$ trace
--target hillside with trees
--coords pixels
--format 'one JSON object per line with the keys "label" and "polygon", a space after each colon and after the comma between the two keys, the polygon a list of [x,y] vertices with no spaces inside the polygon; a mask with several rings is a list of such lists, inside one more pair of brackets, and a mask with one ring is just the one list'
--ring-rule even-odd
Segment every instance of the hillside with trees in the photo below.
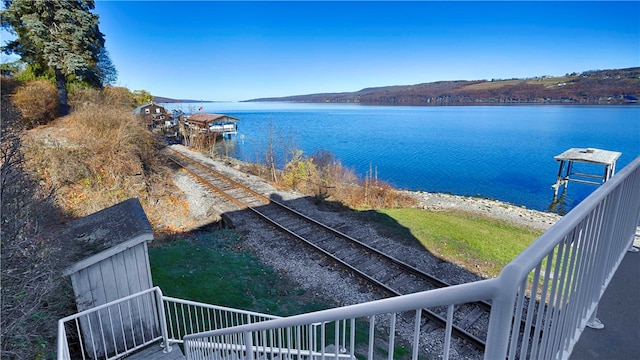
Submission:
{"label": "hillside with trees", "polygon": [[463,81],[443,81],[418,84],[367,88],[354,92],[309,94],[283,97],[254,99],[248,101],[277,101],[319,103],[357,103],[371,105],[471,105],[514,104],[621,104],[637,103],[640,96],[640,67],[621,69],[586,71],[580,74],[574,73],[559,77],[544,76],[525,79],[502,79]]}

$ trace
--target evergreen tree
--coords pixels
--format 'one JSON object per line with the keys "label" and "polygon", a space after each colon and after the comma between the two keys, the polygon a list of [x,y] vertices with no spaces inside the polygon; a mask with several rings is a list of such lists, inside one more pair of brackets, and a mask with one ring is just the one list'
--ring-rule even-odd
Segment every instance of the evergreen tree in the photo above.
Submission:
{"label": "evergreen tree", "polygon": [[95,72],[101,80],[101,86],[114,85],[117,79],[118,73],[115,67],[111,61],[108,51],[103,47],[98,54],[98,61]]}
{"label": "evergreen tree", "polygon": [[66,84],[68,75],[74,75],[82,80],[89,75],[96,76],[95,72],[99,65],[99,55],[104,48],[104,36],[99,30],[99,16],[90,12],[95,8],[94,0],[4,0],[5,9],[1,14],[3,28],[13,32],[18,37],[4,46],[2,50],[9,54],[13,53],[21,56],[22,60],[29,64],[37,64],[54,70],[61,115],[68,113],[68,104]]}
{"label": "evergreen tree", "polygon": [[105,86],[115,84],[117,77],[117,71],[110,58],[107,50],[103,46],[100,50],[97,56],[98,62],[91,68],[79,74],[76,74],[82,81],[91,86],[97,88],[101,88]]}

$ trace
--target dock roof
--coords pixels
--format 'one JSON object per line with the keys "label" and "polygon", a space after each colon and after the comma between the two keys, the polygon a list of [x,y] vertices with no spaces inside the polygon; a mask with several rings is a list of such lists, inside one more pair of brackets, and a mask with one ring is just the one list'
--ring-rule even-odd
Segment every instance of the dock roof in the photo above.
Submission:
{"label": "dock roof", "polygon": [[555,160],[560,161],[565,160],[582,162],[605,165],[613,165],[622,154],[619,152],[611,151],[594,148],[571,148],[554,157]]}
{"label": "dock roof", "polygon": [[198,113],[189,116],[189,121],[206,122],[223,121],[236,122],[240,120],[238,119],[227,115],[221,114]]}

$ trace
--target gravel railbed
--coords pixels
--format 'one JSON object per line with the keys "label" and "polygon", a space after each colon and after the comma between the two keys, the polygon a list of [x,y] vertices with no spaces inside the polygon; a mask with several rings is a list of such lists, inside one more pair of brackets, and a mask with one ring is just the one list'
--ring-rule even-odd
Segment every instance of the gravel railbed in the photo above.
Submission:
{"label": "gravel railbed", "polygon": [[[377,295],[370,293],[368,287],[352,276],[345,276],[343,271],[330,268],[323,263],[322,257],[289,238],[262,221],[256,221],[256,217],[250,212],[223,208],[202,186],[182,172],[176,172],[175,183],[185,193],[193,215],[212,220],[224,213],[242,237],[245,244],[266,264],[287,277],[315,296],[339,306],[355,304],[375,300]],[[186,153],[239,182],[248,185],[255,190],[284,203],[309,216],[386,252],[406,262],[451,284],[465,283],[482,279],[479,275],[451,263],[439,259],[417,244],[410,244],[381,235],[373,225],[359,220],[349,211],[338,211],[318,207],[313,198],[290,191],[281,191],[257,177],[240,171],[238,164],[231,160],[214,159],[179,145],[173,145],[171,149]],[[421,208],[433,210],[457,210],[478,213],[544,231],[561,217],[555,214],[540,212],[493,200],[434,193],[404,192],[416,198]],[[424,350],[428,353],[437,353],[442,343],[442,336],[436,332],[422,339]],[[452,359],[476,357],[460,344],[453,349]],[[405,330],[399,330],[402,338]]]}

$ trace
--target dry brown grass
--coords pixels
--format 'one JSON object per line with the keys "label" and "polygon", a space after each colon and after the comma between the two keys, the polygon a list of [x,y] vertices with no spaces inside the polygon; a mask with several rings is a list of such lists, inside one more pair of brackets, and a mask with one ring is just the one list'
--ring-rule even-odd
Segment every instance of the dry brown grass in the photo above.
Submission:
{"label": "dry brown grass", "polygon": [[22,118],[27,127],[32,127],[45,124],[52,120],[56,117],[58,110],[58,101],[57,92],[55,86],[49,82],[44,80],[38,80],[29,82],[21,86],[19,86],[12,100],[14,104],[22,114]]}
{"label": "dry brown grass", "polygon": [[[147,196],[147,175],[151,175],[155,165],[154,138],[126,108],[112,108],[88,104],[73,112],[65,122],[65,141],[57,144],[44,144],[40,141],[29,142],[29,157],[42,179],[61,189],[64,196],[59,197],[59,201],[77,215],[85,215],[131,197],[143,198]],[[76,193],[76,196],[69,195],[68,192]]]}
{"label": "dry brown grass", "polygon": [[302,156],[301,152],[297,152],[293,159],[286,164],[284,169],[276,173],[277,181],[273,181],[273,176],[268,166],[256,163],[245,163],[243,170],[271,182],[276,188],[294,190],[321,200],[339,203],[348,208],[364,210],[412,207],[416,205],[415,199],[401,193],[387,183],[372,177],[370,173],[363,179],[359,178],[353,169],[345,166],[331,153],[325,150],[320,150],[308,157]]}
{"label": "dry brown grass", "polygon": [[70,97],[73,109],[70,115],[26,131],[21,113],[13,107],[11,89],[19,89],[19,84],[2,78],[2,128],[0,146],[1,184],[0,188],[2,217],[0,262],[2,266],[2,311],[0,315],[1,357],[15,359],[42,359],[55,357],[56,336],[54,324],[58,319],[75,311],[71,292],[60,272],[69,265],[66,255],[73,252],[59,235],[63,221],[92,213],[132,197],[139,198],[154,229],[161,232],[185,231],[167,222],[167,218],[180,219],[189,213],[188,205],[173,184],[170,173],[160,160],[154,137],[139,120],[132,115],[133,107],[126,105],[127,94],[120,88],[102,91],[82,89]]}
{"label": "dry brown grass", "polygon": [[69,102],[73,109],[77,110],[85,106],[93,106],[97,105],[111,107],[117,107],[134,108],[136,105],[133,94],[126,87],[120,87],[108,86],[101,90],[84,87],[78,87],[74,88],[69,98]]}
{"label": "dry brown grass", "polygon": [[503,80],[501,81],[488,81],[480,83],[469,85],[464,87],[463,90],[482,90],[495,89],[499,88],[503,86],[514,85],[524,82],[523,80]]}
{"label": "dry brown grass", "polygon": [[133,197],[139,198],[155,230],[172,232],[185,230],[174,227],[168,218],[179,218],[189,213],[187,202],[181,199],[181,194],[172,183],[169,170],[162,162],[157,149],[158,144],[154,136],[139,119],[132,114],[133,107],[129,106],[126,93],[119,88],[109,88],[102,91],[83,89],[75,93],[70,100],[73,110],[69,116],[58,119],[47,126],[32,130],[27,145],[27,156],[31,167],[35,169],[41,181],[55,187],[57,202],[66,212],[75,217],[89,214]]}
{"label": "dry brown grass", "polygon": [[364,180],[359,180],[353,169],[343,166],[335,156],[327,151],[322,150],[309,157],[296,157],[286,165],[284,170],[280,172],[278,185],[331,201],[336,201],[348,207],[358,209],[376,209],[406,207],[415,206],[415,200],[400,193],[391,186],[368,175]]}

